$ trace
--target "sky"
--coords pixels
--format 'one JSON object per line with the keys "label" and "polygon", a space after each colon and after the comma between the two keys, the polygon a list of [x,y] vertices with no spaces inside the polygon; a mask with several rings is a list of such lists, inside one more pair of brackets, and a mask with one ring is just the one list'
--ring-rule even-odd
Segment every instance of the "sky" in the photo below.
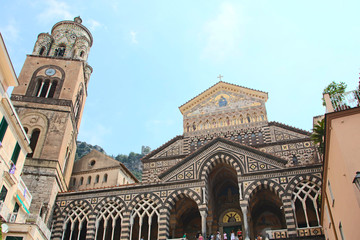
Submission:
{"label": "sky", "polygon": [[279,0],[231,0],[227,1],[191,0],[174,1],[158,0],[104,0],[100,1],[82,0],[63,1],[59,0],[13,0],[0,2],[0,29],[17,75],[19,75],[27,54],[31,54],[39,33],[50,32],[53,25],[61,20],[72,20],[77,16],[81,17],[84,25],[92,32],[94,43],[87,62],[94,68],[88,88],[88,93],[79,134],[78,140],[101,146],[109,155],[126,154],[132,152],[140,152],[143,145],[155,149],[182,132],[182,116],[178,107],[218,82],[217,76],[221,73],[223,81],[258,90],[268,92],[267,113],[269,121],[276,121],[311,132],[313,117],[326,113],[321,101],[323,89],[333,81],[346,83],[348,92],[358,87],[360,67],[360,1],[303,0],[299,1]]}

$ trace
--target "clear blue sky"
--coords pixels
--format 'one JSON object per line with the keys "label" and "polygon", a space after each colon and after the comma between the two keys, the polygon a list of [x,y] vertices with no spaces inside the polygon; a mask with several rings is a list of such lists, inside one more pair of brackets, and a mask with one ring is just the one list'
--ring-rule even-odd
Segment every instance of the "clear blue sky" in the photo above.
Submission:
{"label": "clear blue sky", "polygon": [[1,2],[0,13],[0,28],[17,74],[19,74],[27,53],[31,55],[38,33],[50,32],[53,25],[60,20],[70,20],[80,15],[84,24],[93,33],[94,41],[88,62],[94,69],[89,85],[88,94],[78,140],[102,146],[108,154],[127,154],[131,151],[140,152],[142,145],[147,145],[154,149],[182,132],[182,116],[178,107],[217,82],[217,76],[222,73],[224,81],[259,90],[268,92],[267,112],[270,121],[276,121],[307,130],[312,130],[312,117],[326,112],[321,103],[322,91],[331,81],[345,81],[348,85],[347,90],[353,90],[358,85],[360,68],[360,1],[315,1],[311,0],[293,1],[286,0],[252,1],[214,1],[192,0],[172,1],[114,0],[104,1],[74,0],[70,1],[52,0],[15,0]]}

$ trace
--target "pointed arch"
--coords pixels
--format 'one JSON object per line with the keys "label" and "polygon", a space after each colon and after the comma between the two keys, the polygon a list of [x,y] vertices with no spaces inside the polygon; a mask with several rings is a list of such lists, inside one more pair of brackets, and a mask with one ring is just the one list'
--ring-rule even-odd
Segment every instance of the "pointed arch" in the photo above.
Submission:
{"label": "pointed arch", "polygon": [[285,198],[285,191],[282,186],[278,183],[272,180],[260,180],[250,184],[245,190],[244,188],[244,194],[243,198],[245,202],[249,203],[249,201],[253,195],[257,192],[262,189],[267,189],[274,193],[279,197],[282,202],[284,202]]}
{"label": "pointed arch", "polygon": [[121,233],[121,224],[123,220],[123,213],[125,208],[125,204],[123,200],[118,197],[107,197],[102,200],[94,209],[94,214],[96,218],[95,229],[95,238],[100,240],[104,239],[112,239],[119,240]]}
{"label": "pointed arch", "polygon": [[234,168],[237,174],[241,174],[245,172],[244,170],[244,166],[242,165],[241,161],[237,159],[237,158],[226,153],[220,152],[218,152],[213,155],[203,162],[199,168],[199,179],[206,180],[207,180],[208,175],[211,171],[217,164],[224,163],[229,165]]}
{"label": "pointed arch", "polygon": [[63,234],[62,239],[65,240],[75,239],[84,240],[86,239],[87,232],[89,220],[89,216],[92,211],[91,205],[85,200],[75,200],[66,206],[63,213],[65,217],[63,227]]}

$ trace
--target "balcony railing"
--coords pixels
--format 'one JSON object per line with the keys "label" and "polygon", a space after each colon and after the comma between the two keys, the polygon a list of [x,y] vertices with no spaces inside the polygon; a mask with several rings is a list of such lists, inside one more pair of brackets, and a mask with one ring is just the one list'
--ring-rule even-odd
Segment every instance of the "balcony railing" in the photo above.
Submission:
{"label": "balcony railing", "polygon": [[327,112],[341,111],[353,108],[358,107],[360,106],[360,91],[358,90],[353,90],[355,91],[350,91],[348,92],[329,95],[330,94],[324,94],[324,99],[326,103],[326,106]]}
{"label": "balcony railing", "polygon": [[20,191],[22,199],[23,197],[24,199],[25,204],[26,202],[27,207],[29,207],[31,203],[32,199],[32,196],[30,192],[22,179],[23,178],[19,178],[18,189]]}
{"label": "balcony railing", "polygon": [[51,235],[51,232],[43,221],[41,217],[37,215],[33,214],[30,214],[27,219],[26,222],[28,223],[32,223],[37,225],[44,235],[45,235],[46,239],[50,239]]}

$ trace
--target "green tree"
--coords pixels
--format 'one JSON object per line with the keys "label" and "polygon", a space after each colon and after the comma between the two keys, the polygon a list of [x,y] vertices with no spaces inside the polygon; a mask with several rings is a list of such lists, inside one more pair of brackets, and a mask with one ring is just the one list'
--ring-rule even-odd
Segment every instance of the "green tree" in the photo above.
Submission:
{"label": "green tree", "polygon": [[318,123],[314,125],[313,132],[311,135],[311,138],[317,146],[317,148],[322,157],[324,153],[324,144],[325,126],[325,119],[321,119],[323,120],[316,122]]}
{"label": "green tree", "polygon": [[[344,93],[347,86],[347,84],[343,82],[337,83],[333,81],[323,90],[323,94],[329,93],[327,94],[332,95],[340,93],[340,94]],[[327,106],[326,105],[324,98],[322,98],[323,104],[323,106]]]}

